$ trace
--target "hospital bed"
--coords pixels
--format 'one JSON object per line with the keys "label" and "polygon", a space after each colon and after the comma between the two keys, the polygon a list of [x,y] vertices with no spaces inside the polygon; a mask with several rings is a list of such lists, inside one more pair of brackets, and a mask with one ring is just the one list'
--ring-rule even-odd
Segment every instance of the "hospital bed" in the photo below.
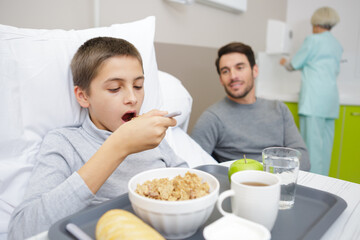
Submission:
{"label": "hospital bed", "polygon": [[177,117],[177,126],[169,129],[165,138],[176,153],[186,161],[191,168],[204,164],[214,164],[218,163],[188,136],[187,132],[193,99],[184,87],[179,79],[168,73],[158,70],[155,55],[154,43],[155,23],[155,17],[151,17],[129,23],[117,24],[107,27],[68,31],[60,30],[26,29],[0,25],[0,161],[0,239],[6,239],[8,223],[13,210],[22,200],[33,167],[36,162],[35,156],[44,135],[51,129],[67,126],[79,125],[84,118],[86,111],[80,108],[73,94],[72,78],[69,64],[74,53],[83,42],[93,37],[104,36],[123,38],[133,43],[142,55],[145,75],[145,97],[141,114],[155,108],[170,111],[181,111],[182,115]]}

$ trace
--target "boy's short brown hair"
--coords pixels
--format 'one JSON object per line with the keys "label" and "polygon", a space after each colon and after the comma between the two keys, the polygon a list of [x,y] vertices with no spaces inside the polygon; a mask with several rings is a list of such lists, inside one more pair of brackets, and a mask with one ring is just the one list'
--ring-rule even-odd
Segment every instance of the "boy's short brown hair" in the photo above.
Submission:
{"label": "boy's short brown hair", "polygon": [[91,82],[96,76],[98,72],[100,66],[108,59],[115,56],[131,56],[136,58],[140,63],[143,69],[142,59],[140,54],[134,45],[127,41],[123,39],[108,37],[98,37],[89,40],[79,47],[73,58],[71,62],[71,67],[73,78],[74,86],[78,86],[88,94],[90,94],[90,86]]}

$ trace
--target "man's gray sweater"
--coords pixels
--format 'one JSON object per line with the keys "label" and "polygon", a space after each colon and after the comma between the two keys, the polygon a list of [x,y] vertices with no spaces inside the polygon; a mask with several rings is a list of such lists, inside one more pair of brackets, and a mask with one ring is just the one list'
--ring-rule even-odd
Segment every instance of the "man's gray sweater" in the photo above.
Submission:
{"label": "man's gray sweater", "polygon": [[211,106],[201,115],[192,131],[192,137],[203,149],[214,157],[219,162],[240,159],[245,153],[247,158],[262,161],[262,149],[269,147],[287,147],[296,149],[300,151],[302,155],[300,162],[300,169],[308,171],[310,168],[309,156],[304,142],[294,122],[293,117],[287,106],[280,101],[268,100],[257,98],[255,103],[251,104],[239,104],[226,97],[224,99]]}

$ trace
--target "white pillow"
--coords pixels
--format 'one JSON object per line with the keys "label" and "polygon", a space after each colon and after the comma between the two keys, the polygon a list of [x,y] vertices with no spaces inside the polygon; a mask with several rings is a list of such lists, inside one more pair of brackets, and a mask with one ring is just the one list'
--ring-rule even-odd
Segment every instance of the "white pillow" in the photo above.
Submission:
{"label": "white pillow", "polygon": [[218,164],[218,162],[210,155],[194,140],[180,127],[176,126],[178,127],[168,128],[165,138],[171,147],[178,156],[188,163],[189,167],[192,168],[202,165],[211,164]]}
{"label": "white pillow", "polygon": [[159,70],[159,86],[160,84],[162,102],[163,104],[161,109],[169,112],[180,111],[183,113],[179,116],[174,118],[177,120],[177,126],[181,127],[186,133],[189,121],[192,108],[192,104],[193,100],[191,96],[184,86],[182,85],[181,81],[172,75],[168,73]]}
{"label": "white pillow", "polygon": [[171,112],[176,111],[180,111],[183,113],[179,116],[175,117],[177,121],[177,126],[168,129],[165,138],[176,154],[188,163],[189,167],[193,168],[205,164],[217,164],[219,163],[206,152],[186,133],[190,117],[193,99],[189,93],[178,78],[168,73],[159,70],[159,80],[163,104],[162,109]]}
{"label": "white pillow", "polygon": [[28,178],[34,163],[34,156],[38,149],[44,135],[51,129],[72,125],[81,124],[86,112],[80,108],[73,94],[73,86],[70,66],[70,62],[75,52],[82,43],[91,38],[101,36],[106,36],[122,38],[127,40],[135,45],[142,56],[145,75],[145,98],[141,112],[146,112],[153,108],[160,108],[162,103],[159,92],[158,73],[153,43],[155,30],[155,17],[151,16],[139,21],[105,27],[81,30],[43,30],[16,28],[10,26],[0,25],[0,158],[0,234],[7,231],[7,225],[12,209],[18,205],[22,199]]}

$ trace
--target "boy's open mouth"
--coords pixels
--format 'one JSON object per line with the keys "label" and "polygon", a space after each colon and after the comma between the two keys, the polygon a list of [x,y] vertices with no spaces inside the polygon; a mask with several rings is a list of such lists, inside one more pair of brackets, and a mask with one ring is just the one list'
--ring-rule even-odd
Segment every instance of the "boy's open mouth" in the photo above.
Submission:
{"label": "boy's open mouth", "polygon": [[122,119],[124,122],[128,122],[129,121],[136,116],[136,113],[134,112],[129,112],[125,113],[122,117]]}

